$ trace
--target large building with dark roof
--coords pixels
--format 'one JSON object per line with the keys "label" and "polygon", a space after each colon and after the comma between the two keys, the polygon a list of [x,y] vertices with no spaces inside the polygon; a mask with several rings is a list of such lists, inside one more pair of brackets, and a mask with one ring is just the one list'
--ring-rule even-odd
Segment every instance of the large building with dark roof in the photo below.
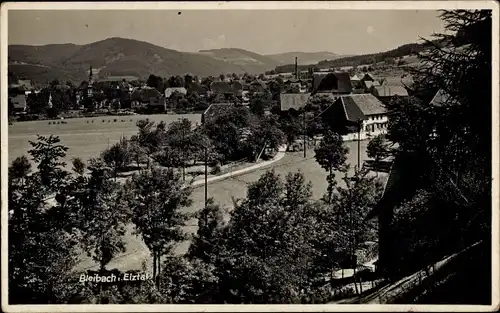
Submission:
{"label": "large building with dark roof", "polygon": [[388,121],[387,114],[387,109],[383,103],[371,94],[353,94],[351,95],[345,95],[338,97],[331,107],[323,112],[323,120],[332,125],[332,127],[345,135],[348,135],[349,139],[357,139],[358,137],[365,139],[379,134],[386,133]]}
{"label": "large building with dark roof", "polygon": [[313,73],[313,94],[318,93],[330,93],[334,94],[343,95],[350,94],[353,90],[350,77],[347,72],[336,72],[334,73]]}

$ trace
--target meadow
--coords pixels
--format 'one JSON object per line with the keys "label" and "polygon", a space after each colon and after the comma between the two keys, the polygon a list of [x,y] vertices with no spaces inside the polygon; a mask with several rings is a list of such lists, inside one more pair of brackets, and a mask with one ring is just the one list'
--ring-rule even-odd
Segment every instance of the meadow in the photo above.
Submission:
{"label": "meadow", "polygon": [[61,140],[62,144],[68,147],[66,161],[69,165],[72,158],[79,157],[85,161],[92,157],[97,157],[105,149],[111,145],[119,141],[122,136],[129,137],[137,133],[136,121],[146,119],[157,122],[165,121],[168,124],[181,118],[186,118],[192,121],[194,125],[201,123],[201,114],[186,114],[182,115],[162,114],[160,115],[139,115],[85,118],[76,118],[64,120],[66,124],[58,123],[62,121],[40,121],[18,122],[8,126],[8,160],[9,164],[17,157],[24,155],[31,149],[30,141],[36,140],[37,134],[46,136],[51,135],[57,135]]}

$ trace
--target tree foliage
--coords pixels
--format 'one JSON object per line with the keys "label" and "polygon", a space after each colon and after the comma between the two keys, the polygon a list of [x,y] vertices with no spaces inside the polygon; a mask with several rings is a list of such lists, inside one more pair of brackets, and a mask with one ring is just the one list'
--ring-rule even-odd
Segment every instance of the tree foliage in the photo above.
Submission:
{"label": "tree foliage", "polygon": [[[399,237],[408,239],[417,234],[419,235],[407,242],[407,248],[401,251],[400,257],[407,259],[414,258],[413,266],[419,266],[465,247],[479,240],[489,242],[491,235],[491,96],[491,76],[483,74],[491,72],[491,10],[455,10],[441,12],[441,17],[444,21],[447,34],[436,34],[437,41],[427,41],[430,50],[419,55],[422,65],[414,70],[416,84],[413,97],[406,102],[396,100],[389,116],[389,130],[388,137],[400,146],[400,156],[413,155],[418,162],[401,165],[413,168],[421,177],[425,177],[428,183],[423,187],[415,183],[418,179],[410,179],[405,184],[405,193],[413,195],[397,206],[396,220],[399,224],[393,228]],[[442,91],[441,103],[430,102],[438,90]],[[434,222],[447,227],[429,227]],[[402,272],[408,270],[400,263]]]}
{"label": "tree foliage", "polygon": [[162,169],[154,167],[149,171],[142,171],[138,174],[134,175],[124,188],[127,192],[127,203],[131,210],[132,221],[138,234],[140,234],[146,244],[152,253],[154,266],[153,271],[153,277],[157,278],[157,273],[159,273],[161,256],[171,253],[175,243],[186,239],[186,235],[182,229],[182,227],[186,221],[188,216],[180,210],[184,207],[190,205],[191,201],[189,198],[190,192],[190,188],[184,188],[181,178],[171,169]]}

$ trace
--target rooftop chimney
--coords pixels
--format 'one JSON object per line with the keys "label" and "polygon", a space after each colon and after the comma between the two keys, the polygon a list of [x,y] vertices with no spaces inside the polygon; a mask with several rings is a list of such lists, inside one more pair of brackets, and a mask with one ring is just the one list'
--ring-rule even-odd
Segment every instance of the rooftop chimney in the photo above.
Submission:
{"label": "rooftop chimney", "polygon": [[295,57],[295,73],[296,79],[299,79],[298,65],[297,61],[297,57]]}

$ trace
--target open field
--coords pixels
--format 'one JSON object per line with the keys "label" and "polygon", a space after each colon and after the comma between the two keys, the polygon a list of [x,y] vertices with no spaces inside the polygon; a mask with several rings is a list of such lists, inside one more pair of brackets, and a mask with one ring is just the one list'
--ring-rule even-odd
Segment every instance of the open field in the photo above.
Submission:
{"label": "open field", "polygon": [[92,118],[77,118],[65,120],[68,124],[47,124],[54,121],[40,121],[18,122],[8,126],[8,145],[9,149],[8,157],[9,163],[17,157],[21,156],[31,149],[30,141],[36,140],[36,135],[56,135],[60,137],[62,144],[69,148],[66,159],[67,163],[70,163],[73,157],[79,157],[85,161],[92,157],[98,156],[104,149],[118,141],[123,136],[129,137],[137,133],[136,121],[143,119],[147,119],[157,122],[163,121],[169,123],[180,118],[187,118],[193,122],[193,124],[201,123],[201,114],[194,114],[176,115],[162,114],[160,115],[142,115],[120,116]]}

